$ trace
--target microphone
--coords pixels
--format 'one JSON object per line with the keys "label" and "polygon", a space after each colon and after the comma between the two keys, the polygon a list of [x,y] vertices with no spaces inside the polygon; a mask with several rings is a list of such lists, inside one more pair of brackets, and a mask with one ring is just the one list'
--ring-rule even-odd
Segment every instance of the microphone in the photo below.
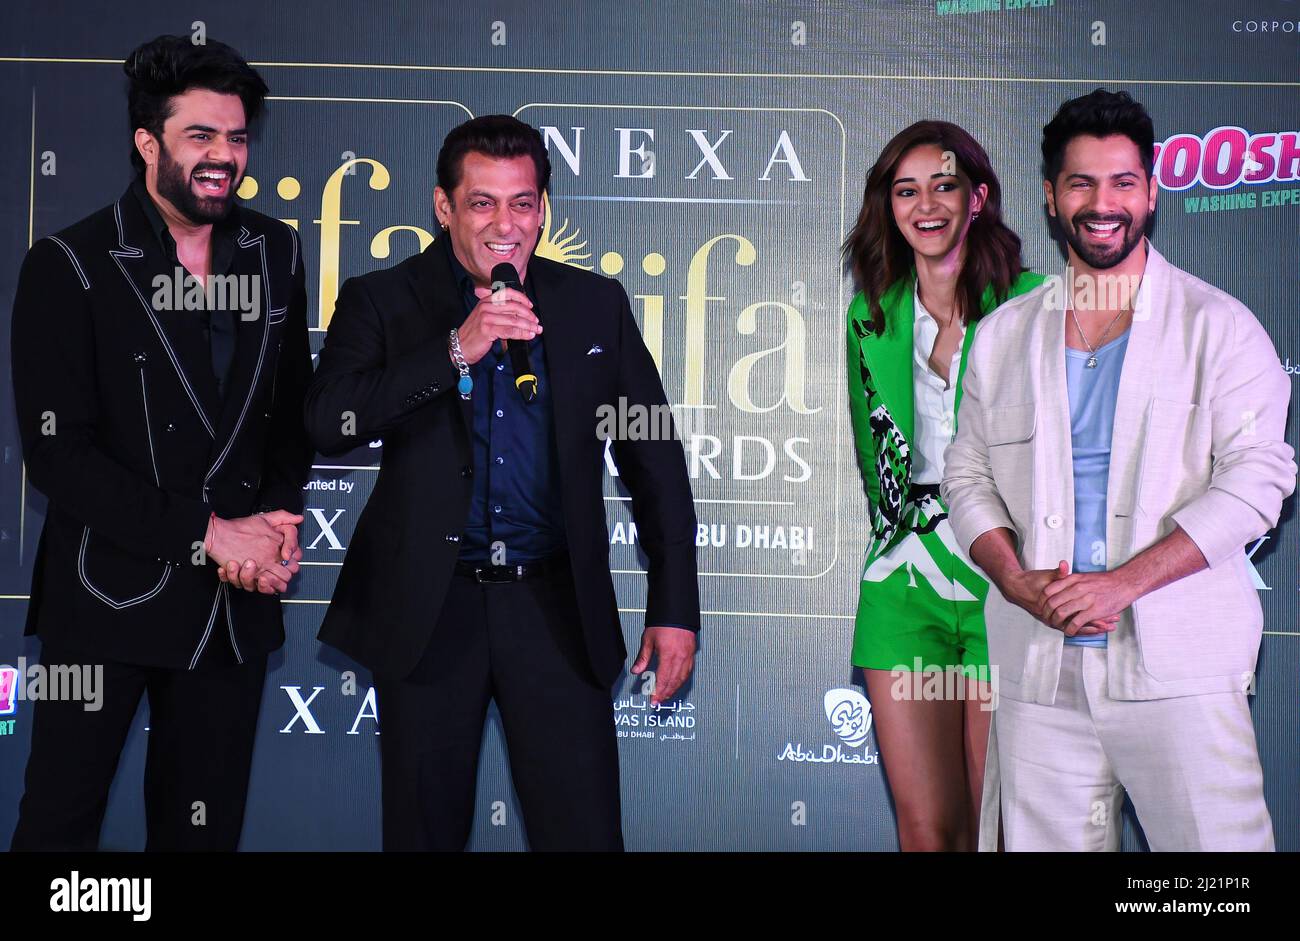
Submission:
{"label": "microphone", "polygon": [[[532,369],[526,343],[522,342],[509,343],[503,339],[502,344],[509,356],[515,377],[515,384],[525,404],[535,401],[538,389],[538,380]],[[518,274],[513,265],[503,262],[493,267],[491,274],[493,293],[507,287],[517,290],[521,289]]]}

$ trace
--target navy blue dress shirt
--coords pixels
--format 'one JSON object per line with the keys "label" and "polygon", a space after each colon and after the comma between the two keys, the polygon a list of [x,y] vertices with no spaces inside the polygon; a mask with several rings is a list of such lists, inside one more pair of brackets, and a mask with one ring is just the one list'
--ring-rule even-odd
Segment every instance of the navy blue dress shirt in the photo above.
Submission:
{"label": "navy blue dress shirt", "polygon": [[[553,400],[540,336],[527,343],[532,368],[538,379],[537,397],[526,405],[515,386],[515,372],[499,339],[485,356],[470,366],[472,412],[473,486],[469,515],[459,554],[462,561],[494,563],[493,544],[499,542],[504,545],[504,564],[510,565],[543,559],[565,548],[561,493],[553,421]],[[478,303],[472,277],[456,257],[448,234],[441,236],[454,277],[461,288],[466,318]],[[535,302],[530,282],[524,281],[525,294]]]}

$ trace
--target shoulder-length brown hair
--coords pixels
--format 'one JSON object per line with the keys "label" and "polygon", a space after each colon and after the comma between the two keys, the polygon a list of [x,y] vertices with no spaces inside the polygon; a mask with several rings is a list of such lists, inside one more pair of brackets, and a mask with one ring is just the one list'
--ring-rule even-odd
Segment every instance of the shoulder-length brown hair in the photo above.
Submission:
{"label": "shoulder-length brown hair", "polygon": [[933,144],[953,154],[975,190],[981,183],[988,187],[987,199],[967,231],[965,256],[957,287],[957,313],[966,325],[981,317],[980,303],[983,292],[991,284],[998,304],[1005,300],[1011,285],[1023,270],[1020,239],[1001,219],[1001,186],[984,149],[970,134],[954,123],[926,119],[912,124],[889,141],[868,174],[860,213],[841,250],[854,278],[865,294],[874,332],[882,334],[886,326],[880,299],[889,287],[909,272],[914,263],[913,251],[896,224],[891,205],[892,184],[898,163],[916,146]]}

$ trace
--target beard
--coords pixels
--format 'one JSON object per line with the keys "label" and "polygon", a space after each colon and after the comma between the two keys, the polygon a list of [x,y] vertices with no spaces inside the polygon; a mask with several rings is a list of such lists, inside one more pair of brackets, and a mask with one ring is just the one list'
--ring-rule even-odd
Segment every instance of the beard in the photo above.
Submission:
{"label": "beard", "polygon": [[[187,174],[184,168],[171,158],[164,145],[159,140],[160,148],[157,183],[158,192],[191,222],[196,225],[205,225],[222,221],[228,216],[234,204],[235,192],[239,181],[235,179],[236,167],[232,162],[223,164],[208,162],[199,163]],[[202,196],[194,193],[191,183],[192,174],[205,169],[227,171],[231,177],[226,196]]]}
{"label": "beard", "polygon": [[[1061,227],[1067,241],[1081,259],[1092,268],[1102,270],[1116,266],[1129,256],[1141,242],[1145,234],[1150,216],[1146,213],[1136,220],[1126,213],[1104,216],[1093,213],[1079,213]],[[1118,222],[1123,230],[1123,237],[1119,244],[1099,246],[1085,242],[1085,226],[1087,222],[1100,223]]]}

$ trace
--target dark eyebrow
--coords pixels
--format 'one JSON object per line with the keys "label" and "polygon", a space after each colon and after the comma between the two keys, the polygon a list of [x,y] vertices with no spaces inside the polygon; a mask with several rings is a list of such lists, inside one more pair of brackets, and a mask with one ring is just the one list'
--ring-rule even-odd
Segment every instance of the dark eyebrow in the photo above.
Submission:
{"label": "dark eyebrow", "polygon": [[[185,131],[199,131],[211,133],[219,133],[215,127],[193,124],[182,129]],[[244,135],[248,132],[246,128],[239,128],[226,132],[230,135]]]}
{"label": "dark eyebrow", "polygon": [[[517,193],[507,198],[511,200],[522,198],[536,198],[536,191],[530,190]],[[482,190],[471,189],[467,196],[482,196],[491,199],[497,198],[493,194]]]}
{"label": "dark eyebrow", "polygon": [[[1090,182],[1095,182],[1098,177],[1080,172],[1073,172],[1066,175],[1067,180],[1074,179],[1078,179]],[[1109,179],[1118,179],[1126,177],[1138,177],[1138,172],[1131,170],[1123,170],[1109,175]]]}
{"label": "dark eyebrow", "polygon": [[[938,172],[931,174],[930,179],[954,177],[957,175],[951,173]],[[906,182],[911,183],[915,183],[916,182],[915,178],[909,177],[904,178],[899,178],[893,181],[893,185]]]}

